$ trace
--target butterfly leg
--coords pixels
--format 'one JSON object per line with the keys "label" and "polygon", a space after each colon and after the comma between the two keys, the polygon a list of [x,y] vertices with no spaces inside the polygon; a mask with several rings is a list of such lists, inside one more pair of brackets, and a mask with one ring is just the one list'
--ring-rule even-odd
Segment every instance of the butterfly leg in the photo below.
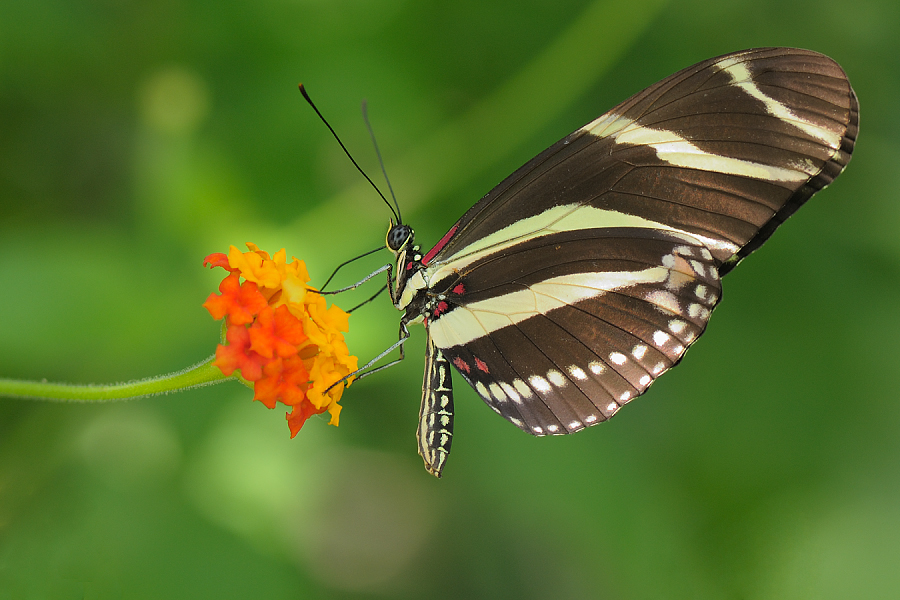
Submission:
{"label": "butterfly leg", "polygon": [[[407,326],[407,320],[401,320],[400,327],[400,339],[360,368],[345,376],[327,388],[324,393],[326,393],[338,385],[345,382],[351,377],[358,380],[393,366],[401,362],[405,358],[404,345],[410,336]],[[397,359],[379,367],[369,370],[372,366],[399,347],[400,357]]]}
{"label": "butterfly leg", "polygon": [[453,427],[453,396],[450,364],[439,348],[434,345],[429,336],[427,347],[426,362],[417,436],[419,453],[423,458],[426,470],[437,477],[440,477],[451,448]]}

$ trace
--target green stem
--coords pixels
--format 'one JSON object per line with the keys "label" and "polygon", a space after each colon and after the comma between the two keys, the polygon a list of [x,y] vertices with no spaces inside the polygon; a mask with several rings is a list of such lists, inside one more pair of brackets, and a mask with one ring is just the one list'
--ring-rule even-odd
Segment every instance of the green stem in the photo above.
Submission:
{"label": "green stem", "polygon": [[0,378],[0,396],[87,403],[92,402],[104,402],[125,399],[133,399],[214,384],[231,379],[241,380],[237,376],[225,377],[220,370],[212,364],[215,355],[204,361],[181,371],[161,376],[119,384],[103,385],[82,385],[40,382]]}

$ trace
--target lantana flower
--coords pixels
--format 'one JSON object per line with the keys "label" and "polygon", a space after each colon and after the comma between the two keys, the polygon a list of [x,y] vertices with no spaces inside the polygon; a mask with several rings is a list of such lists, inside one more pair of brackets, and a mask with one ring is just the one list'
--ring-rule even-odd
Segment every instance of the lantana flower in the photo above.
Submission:
{"label": "lantana flower", "polygon": [[342,333],[348,331],[348,314],[336,306],[327,306],[324,296],[308,284],[309,278],[304,262],[293,259],[288,263],[283,249],[271,257],[253,244],[247,244],[249,252],[242,252],[232,245],[228,254],[217,253],[207,256],[203,264],[225,269],[228,273],[219,286],[220,294],[211,294],[204,305],[215,319],[224,319],[222,340],[214,355],[186,369],[163,375],[114,384],[75,384],[0,378],[0,396],[89,403],[154,396],[237,379],[254,390],[254,399],[274,409],[279,402],[292,409],[285,415],[293,438],[310,416],[329,411],[331,424],[338,425],[343,391],[354,380],[349,375],[357,370],[357,358],[350,355]]}
{"label": "lantana flower", "polygon": [[326,306],[326,299],[308,284],[309,278],[304,262],[294,259],[288,264],[284,248],[271,256],[248,242],[248,253],[231,246],[227,255],[217,252],[206,257],[203,264],[229,271],[219,287],[220,294],[211,294],[204,305],[214,319],[224,319],[225,343],[218,345],[213,363],[227,377],[239,370],[240,377],[253,385],[254,398],[273,410],[278,402],[292,408],[286,417],[293,438],[310,416],[329,411],[331,425],[338,425],[341,408],[339,402],[344,389],[352,380],[330,387],[357,369],[357,358],[350,355],[342,333],[348,331],[348,314],[336,306]]}

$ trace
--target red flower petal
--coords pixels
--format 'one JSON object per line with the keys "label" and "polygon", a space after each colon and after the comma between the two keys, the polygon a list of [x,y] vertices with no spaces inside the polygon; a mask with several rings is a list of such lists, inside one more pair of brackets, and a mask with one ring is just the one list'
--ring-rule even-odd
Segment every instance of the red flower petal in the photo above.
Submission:
{"label": "red flower petal", "polygon": [[280,370],[281,372],[281,359],[275,359],[267,363],[263,368],[263,376],[254,383],[254,400],[261,401],[268,409],[274,409],[280,393],[281,385]]}
{"label": "red flower petal", "polygon": [[240,370],[243,378],[249,381],[259,380],[262,376],[262,369],[267,359],[249,349],[249,337],[246,326],[234,325],[228,327],[225,335],[229,345],[219,345],[216,350],[216,358],[213,364],[221,370],[225,376],[229,376],[236,370]]}
{"label": "red flower petal", "polygon": [[280,401],[287,405],[295,405],[306,399],[306,393],[309,383],[309,375],[300,357],[295,356],[283,359],[277,358],[270,360],[263,368],[263,377],[254,384],[254,398],[270,408],[274,408],[276,402]]}
{"label": "red flower petal", "polygon": [[249,330],[252,349],[265,357],[270,358],[274,356],[287,357],[297,354],[299,345],[307,339],[301,321],[291,314],[287,306],[283,305],[273,310],[267,307],[261,310],[256,320]]}
{"label": "red flower petal", "polygon": [[210,268],[221,267],[231,272],[234,272],[238,270],[230,267],[227,255],[223,253],[213,253],[206,257],[203,262],[203,266],[209,266]]}
{"label": "red flower petal", "polygon": [[210,313],[213,318],[218,320],[228,315],[230,323],[242,325],[252,323],[255,315],[268,306],[266,299],[258,290],[255,283],[245,281],[241,285],[239,275],[233,272],[220,283],[219,288],[221,295],[211,294],[203,305]]}
{"label": "red flower petal", "polygon": [[323,413],[327,408],[318,409],[313,404],[308,401],[304,401],[296,405],[295,404],[291,413],[286,413],[286,417],[291,433],[291,438],[295,437],[305,423],[307,419],[313,415]]}

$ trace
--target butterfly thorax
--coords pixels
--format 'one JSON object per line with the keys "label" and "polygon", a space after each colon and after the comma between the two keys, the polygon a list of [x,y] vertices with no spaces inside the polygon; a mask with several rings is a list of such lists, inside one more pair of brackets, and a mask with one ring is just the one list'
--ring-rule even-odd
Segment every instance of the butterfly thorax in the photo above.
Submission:
{"label": "butterfly thorax", "polygon": [[387,235],[386,242],[387,247],[394,253],[396,262],[396,273],[393,285],[392,296],[395,307],[414,317],[425,314],[429,307],[428,283],[425,277],[424,267],[419,246],[414,244],[414,231],[408,225],[392,223]]}

